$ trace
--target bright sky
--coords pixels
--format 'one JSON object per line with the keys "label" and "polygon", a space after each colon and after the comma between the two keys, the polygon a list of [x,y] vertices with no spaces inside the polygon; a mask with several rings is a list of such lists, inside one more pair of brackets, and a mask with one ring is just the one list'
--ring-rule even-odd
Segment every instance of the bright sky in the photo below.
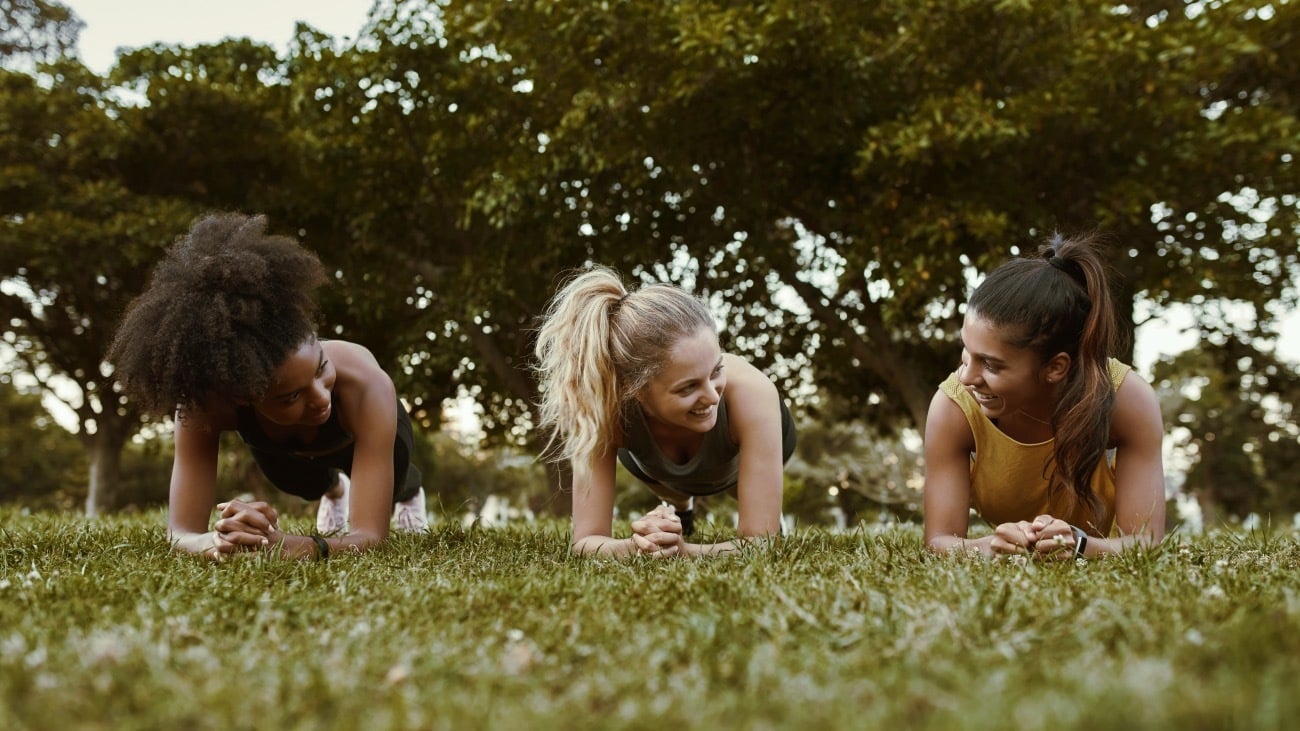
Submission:
{"label": "bright sky", "polygon": [[354,37],[364,24],[374,0],[63,0],[85,23],[79,42],[82,60],[92,70],[102,74],[115,62],[117,48],[146,46],[157,42],[190,45],[219,41],[228,37],[249,37],[283,49],[292,37],[295,23],[301,20],[334,37]]}

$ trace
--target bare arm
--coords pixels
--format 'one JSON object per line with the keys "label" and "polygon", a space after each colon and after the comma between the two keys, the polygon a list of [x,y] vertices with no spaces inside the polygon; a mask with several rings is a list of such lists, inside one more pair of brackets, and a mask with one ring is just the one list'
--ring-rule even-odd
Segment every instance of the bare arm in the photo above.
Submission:
{"label": "bare arm", "polygon": [[616,450],[610,449],[607,454],[592,459],[585,473],[575,472],[572,494],[573,541],[571,549],[575,555],[594,555],[627,556],[638,552],[632,539],[616,539],[611,536],[615,493]]}
{"label": "bare arm", "polygon": [[1119,535],[1113,538],[1089,538],[1085,554],[1090,557],[1120,552],[1133,545],[1152,545],[1163,540],[1165,529],[1165,488],[1162,456],[1164,429],[1157,398],[1151,386],[1130,370],[1117,392],[1115,409],[1112,416],[1112,443],[1116,450],[1115,482],[1116,486],[1116,524]]}
{"label": "bare arm", "polygon": [[[388,538],[395,479],[393,462],[398,408],[394,383],[368,350],[361,346],[343,341],[325,341],[323,346],[337,373],[335,387],[340,413],[340,422],[355,438],[349,497],[350,531],[347,535],[327,538],[331,551],[363,551]],[[287,551],[313,556],[317,550],[309,538],[301,537],[296,546],[285,545]]]}
{"label": "bare arm", "polygon": [[968,540],[970,497],[970,455],[974,449],[974,437],[961,409],[942,391],[938,391],[932,399],[926,422],[924,445],[925,473],[923,498],[925,542],[929,549],[938,553],[976,550],[985,557],[994,555],[992,544],[997,534],[974,540]]}
{"label": "bare arm", "polygon": [[[725,355],[724,362],[727,372],[727,406],[732,440],[739,445],[739,470],[737,492],[739,507],[738,533],[741,541],[750,538],[778,535],[781,530],[784,470],[781,413],[778,391],[769,378],[747,361],[732,355]],[[683,552],[689,556],[713,555],[737,550],[740,540],[713,544],[693,544],[682,541]]]}
{"label": "bare arm", "polygon": [[194,420],[182,417],[178,414],[175,420],[174,444],[175,452],[169,494],[167,536],[174,550],[204,555],[215,560],[235,550],[234,545],[222,545],[215,531],[209,529],[209,520],[215,500],[215,495],[220,431],[209,423],[199,427]]}

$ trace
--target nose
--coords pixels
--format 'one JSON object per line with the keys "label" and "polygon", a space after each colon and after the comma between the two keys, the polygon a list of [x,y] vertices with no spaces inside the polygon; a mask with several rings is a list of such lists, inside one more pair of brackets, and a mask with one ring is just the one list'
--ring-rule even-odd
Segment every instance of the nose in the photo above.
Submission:
{"label": "nose", "polygon": [[324,409],[331,401],[331,392],[321,380],[316,380],[313,385],[310,391],[310,403],[312,407],[318,410]]}
{"label": "nose", "polygon": [[723,391],[725,387],[725,381],[717,381],[709,380],[704,395],[706,399],[712,404],[719,402]]}
{"label": "nose", "polygon": [[977,369],[969,365],[964,357],[957,370],[958,379],[961,384],[967,386],[974,385],[978,380],[978,376]]}

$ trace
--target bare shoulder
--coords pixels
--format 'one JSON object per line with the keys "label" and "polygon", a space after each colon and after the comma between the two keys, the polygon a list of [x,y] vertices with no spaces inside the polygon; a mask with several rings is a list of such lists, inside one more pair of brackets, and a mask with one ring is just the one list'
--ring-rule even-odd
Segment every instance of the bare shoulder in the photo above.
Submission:
{"label": "bare shoulder", "polygon": [[392,379],[383,369],[369,350],[360,344],[339,340],[329,340],[322,343],[326,357],[333,366],[336,374],[334,390],[341,407],[340,417],[344,425],[355,433],[362,433],[374,428],[374,424],[387,424],[395,421],[396,391]]}
{"label": "bare shoulder", "polygon": [[1163,439],[1163,422],[1158,399],[1152,385],[1131,369],[1126,375],[1116,393],[1115,406],[1112,415],[1112,443],[1117,444],[1130,443]]}
{"label": "bare shoulder", "polygon": [[335,362],[336,366],[340,364],[370,366],[382,370],[374,356],[366,347],[353,342],[342,340],[321,340],[321,346],[325,353],[327,358]]}
{"label": "bare shoulder", "polygon": [[781,430],[781,414],[777,388],[768,376],[743,358],[727,353],[723,358],[726,376],[726,406],[730,422],[730,432],[732,440],[739,444],[747,443],[752,435],[767,435],[779,441]]}
{"label": "bare shoulder", "polygon": [[968,454],[975,450],[974,434],[964,413],[954,400],[941,390],[936,390],[929,407],[924,431],[924,445],[927,453],[934,453],[943,450]]}
{"label": "bare shoulder", "polygon": [[727,390],[737,396],[747,398],[764,394],[774,394],[778,391],[771,378],[745,359],[739,356],[731,354],[724,354],[723,359],[727,381]]}
{"label": "bare shoulder", "polygon": [[372,388],[383,390],[392,388],[392,379],[382,368],[372,353],[362,345],[342,340],[322,341],[322,347],[328,360],[332,363],[337,372],[339,385],[349,389],[368,390]]}

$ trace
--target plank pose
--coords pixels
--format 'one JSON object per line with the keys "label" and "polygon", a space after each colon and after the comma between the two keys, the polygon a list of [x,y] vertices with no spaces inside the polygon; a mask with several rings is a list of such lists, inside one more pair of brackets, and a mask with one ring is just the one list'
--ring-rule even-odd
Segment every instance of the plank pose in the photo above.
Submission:
{"label": "plank pose", "polygon": [[[580,554],[693,556],[734,551],[738,541],[708,544],[686,542],[693,532],[693,497],[730,492],[739,500],[739,538],[779,534],[785,462],[793,452],[796,436],[790,412],[773,382],[745,359],[721,352],[715,323],[703,302],[671,284],[653,284],[630,293],[610,268],[594,267],[571,278],[548,305],[536,346],[540,382],[542,427],[552,430],[554,457],[569,460],[573,469],[573,552]],[[616,460],[666,503],[632,524],[634,534],[625,540],[612,537]]]}
{"label": "plank pose", "polygon": [[[986,556],[1021,553],[1063,559],[1101,556],[1163,539],[1165,503],[1161,414],[1152,388],[1127,366],[1112,358],[1117,333],[1104,264],[1092,239],[1063,239],[1057,236],[1035,256],[1013,259],[992,272],[971,294],[961,332],[963,349],[959,368],[943,382],[931,402],[925,433],[924,523],[927,546],[934,551],[977,551]],[[971,508],[995,528],[993,534],[976,540],[966,539]]]}
{"label": "plank pose", "polygon": [[[428,529],[419,471],[411,463],[412,432],[409,417],[396,397],[393,383],[368,350],[351,342],[318,339],[314,327],[314,290],[326,282],[326,273],[317,258],[291,238],[266,234],[264,217],[227,213],[202,218],[169,251],[155,269],[148,287],[128,308],[108,355],[127,394],[151,414],[175,413],[175,451],[169,498],[168,537],[177,550],[219,559],[236,552],[270,550],[292,558],[326,557],[336,550],[365,550],[387,537],[391,518],[399,530],[418,531]],[[220,435],[228,430],[238,432],[267,478],[280,490],[309,500],[320,499],[316,536],[288,535],[279,529],[276,511],[264,502],[225,501],[218,504],[219,518],[208,528],[215,495]]]}

